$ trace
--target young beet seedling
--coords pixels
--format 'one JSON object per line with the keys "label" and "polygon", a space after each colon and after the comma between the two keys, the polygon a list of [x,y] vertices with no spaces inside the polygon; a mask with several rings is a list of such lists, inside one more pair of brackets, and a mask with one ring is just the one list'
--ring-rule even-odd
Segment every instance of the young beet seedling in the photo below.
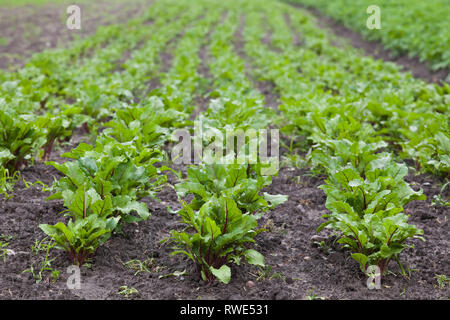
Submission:
{"label": "young beet seedling", "polygon": [[177,185],[176,189],[181,198],[191,193],[195,198],[188,204],[181,200],[183,208],[178,212],[187,228],[181,232],[172,230],[170,239],[177,245],[173,254],[184,254],[197,263],[203,280],[211,283],[215,278],[224,283],[228,283],[231,278],[231,270],[228,264],[233,263],[239,265],[243,257],[250,264],[264,267],[264,257],[255,250],[247,248],[248,244],[255,243],[254,238],[265,229],[257,229],[257,221],[261,213],[273,208],[287,200],[286,196],[265,194],[261,197],[260,190],[270,182],[270,177],[257,176],[249,170],[249,165],[234,165],[208,165],[189,168],[187,180]]}
{"label": "young beet seedling", "polygon": [[213,197],[202,206],[199,211],[195,211],[186,204],[179,212],[184,222],[187,226],[185,232],[172,231],[170,239],[177,244],[177,248],[171,255],[184,254],[197,263],[200,269],[202,279],[211,283],[215,278],[224,283],[228,283],[231,278],[231,270],[227,264],[231,263],[240,264],[242,256],[250,264],[264,267],[264,257],[258,252],[252,249],[247,249],[245,245],[249,243],[254,243],[254,237],[265,229],[257,229],[257,218],[249,213],[243,214],[233,199],[224,197],[218,198]]}
{"label": "young beet seedling", "polygon": [[326,185],[321,186],[327,196],[326,206],[332,213],[323,217],[329,219],[319,227],[318,232],[325,227],[339,231],[343,236],[337,241],[353,251],[352,258],[359,263],[362,271],[366,273],[367,268],[372,265],[378,266],[382,275],[386,273],[389,262],[393,259],[399,264],[403,274],[405,273],[399,259],[400,253],[409,246],[405,242],[411,238],[418,238],[424,240],[421,236],[424,232],[415,226],[407,223],[408,217],[403,211],[403,206],[413,200],[426,199],[421,190],[416,192],[402,179],[408,172],[406,165],[393,162],[387,154],[380,153],[377,158],[368,163],[363,170],[356,169],[353,165],[349,164],[344,167],[338,166],[331,176],[326,181]]}
{"label": "young beet seedling", "polygon": [[107,241],[119,221],[120,217],[112,217],[113,211],[111,197],[107,196],[104,200],[92,189],[87,190],[84,186],[73,193],[67,192],[63,194],[66,208],[68,208],[66,214],[72,217],[67,224],[60,222],[55,225],[41,224],[40,228],[57,243],[57,248],[66,251],[71,262],[77,265],[83,265],[95,252],[99,246]]}

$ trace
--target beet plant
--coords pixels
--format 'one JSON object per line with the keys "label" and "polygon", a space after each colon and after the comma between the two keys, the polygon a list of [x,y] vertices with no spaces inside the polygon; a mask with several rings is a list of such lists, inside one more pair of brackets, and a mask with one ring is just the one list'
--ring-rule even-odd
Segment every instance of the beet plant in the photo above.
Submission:
{"label": "beet plant", "polygon": [[211,282],[216,278],[223,283],[229,283],[231,276],[231,270],[228,264],[233,263],[239,265],[243,257],[247,263],[256,265],[264,266],[264,257],[256,250],[248,248],[248,244],[255,243],[254,238],[265,229],[257,229],[257,221],[261,213],[269,210],[286,201],[288,197],[281,195],[260,194],[261,189],[270,184],[271,178],[256,175],[252,170],[251,176],[247,175],[249,165],[241,165],[237,164],[223,165],[219,164],[203,165],[189,168],[187,179],[175,187],[180,197],[194,195],[193,199],[189,204],[182,200],[183,207],[178,212],[187,228],[181,232],[173,230],[169,239],[177,245],[173,254],[184,254],[197,263],[203,280]]}
{"label": "beet plant", "polygon": [[228,197],[234,200],[241,211],[252,213],[263,212],[273,208],[287,200],[287,197],[282,195],[271,195],[267,193],[260,194],[261,189],[270,185],[272,180],[271,176],[264,176],[260,174],[261,166],[247,164],[243,165],[235,164],[224,165],[220,164],[213,164],[211,165],[191,166],[188,170],[186,180],[176,185],[175,188],[180,197],[184,197],[190,194],[194,195],[194,198],[189,205],[193,210],[198,210],[213,196],[219,197],[223,195]]}
{"label": "beet plant", "polygon": [[133,141],[133,143],[140,147],[151,148],[160,148],[170,137],[171,132],[169,128],[177,126],[177,123],[181,122],[187,117],[185,113],[172,109],[165,109],[163,102],[160,98],[153,96],[142,102],[139,106],[130,107],[115,110],[115,114],[114,119],[105,124],[106,128],[104,132],[105,134],[114,138],[119,142],[123,143]]}
{"label": "beet plant", "polygon": [[113,217],[114,212],[113,208],[111,195],[107,195],[103,200],[94,189],[83,186],[77,189],[76,192],[63,192],[63,197],[66,208],[65,215],[70,217],[67,224],[60,222],[54,225],[42,224],[40,226],[44,233],[55,241],[58,249],[64,250],[73,264],[82,265],[96,252],[97,248],[108,240],[112,232],[116,227],[121,217]]}
{"label": "beet plant", "polygon": [[249,264],[264,266],[264,257],[255,250],[247,248],[247,244],[254,243],[254,236],[265,230],[257,228],[257,217],[249,213],[243,213],[233,199],[225,196],[218,198],[213,196],[196,212],[187,204],[178,212],[187,228],[181,232],[172,230],[170,238],[177,246],[171,255],[184,254],[197,263],[203,280],[211,283],[215,278],[224,283],[228,283],[231,278],[231,270],[228,264],[233,263],[239,265],[243,256]]}
{"label": "beet plant", "polygon": [[55,143],[59,141],[68,140],[71,138],[74,128],[78,127],[85,123],[89,118],[85,115],[80,114],[81,108],[66,105],[61,107],[61,109],[53,110],[37,118],[36,125],[42,132],[45,138],[45,142],[43,146],[42,159],[44,161],[48,161],[53,150]]}
{"label": "beet plant", "polygon": [[45,135],[35,123],[34,121],[36,117],[32,115],[20,114],[13,110],[0,108],[0,152],[9,155],[1,157],[3,158],[1,165],[7,169],[12,173],[18,171],[21,166],[26,164],[33,159],[33,157],[37,152],[45,143]]}
{"label": "beet plant", "polygon": [[70,260],[74,263],[82,265],[94,254],[98,247],[107,241],[113,231],[119,231],[123,223],[135,222],[148,219],[150,215],[148,208],[145,203],[137,201],[144,197],[155,197],[156,192],[166,180],[166,176],[160,173],[165,167],[156,168],[155,164],[163,159],[162,153],[157,150],[145,148],[139,149],[133,144],[119,143],[114,139],[103,135],[97,139],[96,147],[86,144],[81,144],[70,152],[63,155],[73,160],[61,164],[54,162],[47,162],[66,175],[54,183],[55,193],[46,200],[63,199],[66,207],[65,215],[71,217],[67,224],[60,222],[55,225],[40,225],[41,229],[57,243],[59,248],[66,251]]}
{"label": "beet plant", "polygon": [[422,190],[414,191],[403,179],[408,172],[406,165],[394,162],[389,154],[381,153],[377,158],[369,162],[360,170],[350,163],[345,166],[338,166],[329,172],[329,177],[321,187],[327,195],[326,206],[332,213],[323,216],[328,220],[318,228],[318,232],[325,227],[330,228],[341,233],[342,237],[337,241],[353,251],[352,257],[360,264],[361,269],[364,273],[370,265],[377,265],[380,269],[381,274],[386,273],[389,262],[394,259],[405,273],[399,258],[401,252],[412,245],[405,243],[411,238],[418,238],[424,240],[421,236],[424,232],[415,226],[407,223],[409,217],[403,211],[403,206],[413,200],[425,200]]}
{"label": "beet plant", "polygon": [[[138,201],[144,197],[151,197],[156,198],[156,193],[166,181],[166,176],[162,172],[164,167],[156,168],[155,164],[163,159],[162,153],[157,150],[146,148],[139,150],[132,144],[122,144],[111,138],[103,136],[97,139],[96,147],[81,143],[77,148],[61,156],[73,159],[62,164],[54,162],[47,162],[65,175],[54,184],[56,193],[48,198],[48,200],[64,198],[64,194],[76,192],[80,187],[85,186],[93,189],[99,194],[101,199],[111,195],[112,206],[115,216],[121,216],[121,222],[135,222],[147,219],[150,214],[146,204]],[[134,216],[132,212],[136,212],[138,216]]]}

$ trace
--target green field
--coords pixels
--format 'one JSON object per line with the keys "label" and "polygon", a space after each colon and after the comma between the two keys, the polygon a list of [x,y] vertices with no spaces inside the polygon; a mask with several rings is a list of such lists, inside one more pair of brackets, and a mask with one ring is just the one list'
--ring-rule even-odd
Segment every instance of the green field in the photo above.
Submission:
{"label": "green field", "polygon": [[[318,9],[330,17],[350,28],[362,33],[368,40],[380,40],[385,47],[397,54],[406,54],[419,57],[420,61],[427,62],[433,70],[450,67],[450,22],[448,18],[450,14],[450,2],[446,0],[432,0],[428,1],[412,0],[380,0],[376,1],[366,0],[355,1],[351,0],[339,0],[335,1],[319,0],[292,0],[291,2],[310,6]],[[369,15],[366,11],[371,4],[379,7],[381,12],[381,29],[370,29],[365,25]]]}
{"label": "green field", "polygon": [[[310,176],[321,177],[326,212],[314,226],[318,234],[324,229],[337,236],[337,242],[360,270],[360,275],[368,275],[368,266],[377,266],[386,277],[396,262],[406,278],[403,252],[414,258],[413,244],[429,236],[411,220],[405,206],[412,203],[428,201],[422,189],[411,183],[410,175],[423,174],[444,186],[450,175],[450,85],[429,84],[401,71],[397,65],[368,57],[319,28],[312,14],[279,1],[257,0],[197,0],[193,1],[157,0],[140,16],[123,23],[99,27],[94,35],[74,41],[67,47],[36,53],[19,71],[0,71],[0,191],[4,204],[18,196],[21,174],[39,163],[60,174],[53,184],[44,186],[41,198],[56,202],[65,213],[56,219],[43,220],[31,227],[42,239],[44,235],[56,243],[55,249],[66,252],[66,264],[95,264],[97,251],[123,235],[123,229],[156,223],[147,199],[158,199],[169,206],[167,215],[176,216],[177,223],[157,227],[168,232],[156,241],[170,244],[172,255],[184,255],[195,266],[203,283],[233,283],[232,268],[243,268],[244,262],[256,268],[266,268],[265,246],[259,242],[261,233],[274,232],[258,224],[265,215],[276,216],[283,205],[289,205],[295,188],[289,196],[270,188],[281,167],[306,170]],[[402,30],[409,38],[397,37],[387,16],[380,37],[387,47],[419,54],[437,68],[449,65],[449,32],[434,32],[430,23],[431,37],[424,32]],[[285,151],[272,163],[252,147],[266,144],[262,129],[278,129],[280,139],[270,145],[280,144]],[[348,24],[357,28],[357,6],[343,5],[346,1],[336,1],[325,9],[328,14],[339,12],[342,20],[354,15]],[[187,149],[181,154],[173,152],[180,130],[188,135],[186,139],[204,152]],[[175,209],[169,197],[159,195],[165,187],[176,194]],[[180,163],[180,158],[191,160],[191,150],[201,161]],[[435,207],[449,207],[445,195]],[[247,135],[237,147],[234,142],[243,132]],[[413,46],[418,37],[424,37],[423,46]],[[418,4],[426,21],[429,12]],[[204,135],[193,137],[199,126]],[[41,186],[43,181],[30,181]]]}

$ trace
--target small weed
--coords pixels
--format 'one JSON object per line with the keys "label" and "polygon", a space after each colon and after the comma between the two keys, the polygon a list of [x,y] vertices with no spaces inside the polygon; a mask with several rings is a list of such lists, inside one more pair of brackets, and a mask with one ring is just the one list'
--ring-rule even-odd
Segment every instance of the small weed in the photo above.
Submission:
{"label": "small weed", "polygon": [[450,278],[445,275],[435,275],[435,277],[437,280],[438,285],[436,286],[440,289],[445,289],[445,287],[449,285],[450,281]]}
{"label": "small weed", "polygon": [[41,242],[37,242],[39,247],[32,245],[32,251],[38,255],[41,251],[45,251],[45,255],[41,264],[39,262],[35,269],[34,263],[31,264],[30,268],[23,271],[23,273],[31,273],[36,282],[39,283],[43,280],[43,276],[45,271],[51,271],[51,279],[52,283],[56,281],[59,277],[60,272],[58,270],[51,268],[51,264],[56,258],[49,259],[50,251],[55,247],[56,243],[52,241],[48,242],[44,242],[45,238]]}
{"label": "small weed", "polygon": [[124,264],[124,265],[127,269],[136,271],[134,275],[136,276],[138,274],[142,272],[153,273],[157,273],[161,271],[167,267],[163,266],[159,266],[155,265],[154,260],[154,258],[149,258],[143,261],[135,259],[136,260],[131,260],[125,263]]}
{"label": "small weed", "polygon": [[4,261],[2,262],[6,262],[6,259],[8,251],[6,248],[9,244],[10,243],[0,241],[0,258]]}
{"label": "small weed", "polygon": [[257,274],[253,274],[257,279],[255,280],[260,281],[267,280],[278,279],[276,278],[283,280],[284,282],[286,278],[282,273],[278,272],[273,272],[272,270],[272,266],[268,266],[265,268],[259,267]]}
{"label": "small weed", "polygon": [[139,294],[138,290],[133,287],[129,288],[126,286],[122,286],[119,288],[119,292],[116,294],[122,295],[128,297],[134,294]]}
{"label": "small weed", "polygon": [[14,196],[10,194],[14,191],[14,186],[16,183],[20,178],[20,172],[16,171],[14,174],[10,174],[9,170],[4,168],[0,168],[0,194],[3,194],[5,200],[9,199],[13,197]]}
{"label": "small weed", "polygon": [[34,254],[38,256],[40,253],[46,251],[49,244],[48,237],[46,237],[41,240],[40,241],[36,239],[34,243],[34,244],[31,245],[31,249]]}
{"label": "small weed", "polygon": [[6,262],[7,257],[8,253],[8,249],[6,249],[9,245],[9,241],[15,238],[15,236],[1,234],[0,237],[0,258],[4,261],[2,262]]}
{"label": "small weed", "polygon": [[446,188],[450,185],[450,181],[447,181],[442,187],[439,194],[434,196],[432,202],[432,206],[442,207],[446,207],[450,206],[450,204],[449,197],[448,197],[445,199],[444,200],[443,194]]}
{"label": "small weed", "polygon": [[310,291],[309,289],[309,295],[305,298],[308,300],[325,300],[325,297],[322,297],[318,296],[314,293],[313,292],[312,288]]}

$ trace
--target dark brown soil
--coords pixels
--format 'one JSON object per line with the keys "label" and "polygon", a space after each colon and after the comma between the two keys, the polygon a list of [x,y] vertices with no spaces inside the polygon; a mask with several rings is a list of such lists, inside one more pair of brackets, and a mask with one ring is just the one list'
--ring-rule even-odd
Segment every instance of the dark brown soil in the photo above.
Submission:
{"label": "dark brown soil", "polygon": [[[251,70],[255,70],[252,62],[252,58],[247,56],[245,49],[245,40],[243,39],[243,35],[245,24],[246,18],[244,13],[240,17],[239,25],[236,32],[234,36],[234,45],[235,51],[244,62],[244,67],[247,78],[251,80],[253,84],[264,97],[266,106],[273,109],[277,110],[279,104],[280,98],[276,90],[276,86],[272,81],[259,79]],[[268,45],[270,44],[272,32],[269,30],[261,41]]]}
{"label": "dark brown soil", "polygon": [[[329,299],[446,299],[450,297],[450,288],[438,289],[436,275],[450,275],[448,209],[430,206],[431,198],[440,191],[436,180],[429,176],[410,176],[409,180],[423,188],[428,197],[427,201],[412,203],[406,207],[411,215],[411,222],[424,229],[427,242],[412,241],[416,248],[404,252],[402,261],[407,262],[411,270],[410,279],[400,276],[396,265],[390,264],[392,273],[384,277],[381,290],[368,290],[365,284],[366,280],[354,261],[334,243],[335,237],[324,234],[316,235],[315,229],[323,222],[325,195],[318,187],[323,181],[321,177],[307,176],[308,172],[295,169],[283,168],[266,191],[273,194],[280,193],[289,195],[289,200],[274,211],[266,214],[259,223],[270,230],[257,236],[256,248],[265,255],[266,264],[273,268],[267,272],[245,265],[232,267],[232,279],[229,285],[217,284],[207,285],[201,281],[193,263],[182,256],[170,257],[171,248],[167,245],[161,245],[160,241],[169,235],[169,230],[181,227],[178,217],[167,212],[166,208],[179,209],[176,193],[169,187],[159,194],[161,201],[145,200],[153,214],[148,221],[125,226],[123,235],[114,235],[97,253],[92,262],[91,268],[81,267],[82,290],[69,290],[66,286],[68,275],[65,271],[70,264],[63,252],[52,250],[52,267],[62,272],[55,284],[48,280],[51,272],[44,272],[43,282],[36,284],[30,273],[22,273],[34,263],[35,268],[42,259],[31,252],[31,247],[35,241],[42,239],[44,235],[37,226],[41,223],[55,223],[64,219],[59,213],[64,209],[61,201],[44,201],[48,193],[42,193],[38,186],[26,189],[22,182],[17,185],[14,198],[0,202],[0,235],[14,236],[7,248],[14,251],[14,255],[8,255],[5,262],[0,261],[0,299],[127,299],[118,293],[120,286],[134,287],[139,293],[132,297],[138,299],[301,299],[314,296]],[[60,175],[51,167],[37,164],[23,171],[23,177],[28,181],[40,180],[48,185]],[[149,259],[148,271],[134,275],[136,271],[127,269],[124,263],[135,259],[143,261]],[[174,272],[184,270],[188,273],[179,277],[171,276],[159,279]],[[257,284],[251,288],[245,285],[250,280]],[[320,247],[316,242],[324,239],[326,246]],[[175,183],[176,179],[171,177],[170,182]]]}
{"label": "dark brown soil", "polygon": [[[299,34],[295,32],[293,32],[293,44],[296,46],[300,46],[301,44],[301,42]],[[284,17],[287,25],[292,29],[292,26],[289,14],[285,13]]]}
{"label": "dark brown soil", "polygon": [[174,48],[178,42],[183,36],[185,32],[185,28],[182,31],[178,33],[171,39],[167,43],[163,51],[159,54],[160,64],[160,68],[158,71],[158,75],[152,75],[151,79],[146,83],[147,89],[146,93],[148,94],[154,90],[161,87],[161,79],[160,74],[164,74],[169,72],[172,66],[173,62],[173,55],[171,52]]}
{"label": "dark brown soil", "polygon": [[246,16],[245,14],[241,14],[239,18],[239,21],[238,26],[234,35],[234,40],[233,44],[234,46],[234,50],[241,59],[244,60],[245,65],[245,69],[248,75],[248,70],[250,70],[249,62],[246,55],[244,45],[245,45],[245,41],[243,38],[243,34],[246,22]]}
{"label": "dark brown soil", "polygon": [[111,0],[102,0],[79,4],[82,22],[81,30],[69,30],[66,26],[66,9],[69,4],[47,4],[39,6],[29,5],[18,7],[2,8],[0,12],[0,38],[6,39],[6,44],[0,46],[0,69],[17,68],[24,65],[32,54],[50,48],[67,46],[75,37],[84,37],[93,34],[99,26],[118,23],[126,21],[141,14],[143,9],[148,8],[148,3],[153,0],[135,0],[127,2],[119,2]]}
{"label": "dark brown soil", "polygon": [[[210,40],[215,28],[211,28],[205,36],[205,40],[199,49],[198,55],[200,60],[200,64],[198,65],[197,72],[201,76],[199,86],[199,94],[197,94],[194,101],[197,107],[191,114],[190,119],[193,120],[201,113],[206,111],[209,105],[211,99],[209,95],[211,87],[211,81],[212,77],[208,63],[211,59],[209,52],[209,46]],[[222,14],[219,24],[225,21],[227,14],[226,10]]]}
{"label": "dark brown soil", "polygon": [[[419,78],[431,83],[439,83],[444,82],[450,73],[450,69],[442,69],[437,71],[433,71],[428,67],[426,63],[420,62],[419,58],[415,57],[411,58],[406,54],[401,55],[399,56],[394,54],[389,50],[385,49],[381,42],[382,41],[368,41],[363,38],[361,34],[346,27],[342,24],[325,15],[315,8],[306,8],[305,6],[295,3],[285,2],[291,5],[291,6],[301,8],[310,12],[318,19],[318,26],[324,29],[330,30],[337,36],[348,40],[351,45],[356,48],[362,49],[365,55],[386,61],[393,62],[401,66],[404,71],[410,71],[414,77]],[[340,46],[337,42],[335,45]]]}

